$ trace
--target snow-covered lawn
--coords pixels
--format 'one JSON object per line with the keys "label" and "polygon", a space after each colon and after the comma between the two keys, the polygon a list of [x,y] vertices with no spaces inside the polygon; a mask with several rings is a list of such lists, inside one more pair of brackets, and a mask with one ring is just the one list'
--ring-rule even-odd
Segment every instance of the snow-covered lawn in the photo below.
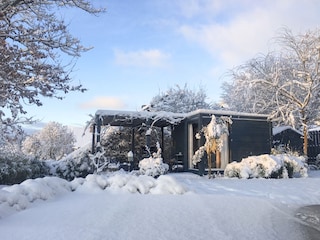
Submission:
{"label": "snow-covered lawn", "polygon": [[319,228],[319,215],[313,215],[314,211],[304,212],[299,208],[308,205],[320,204],[320,171],[309,172],[309,178],[277,179],[234,179],[220,178],[210,179],[189,173],[179,173],[160,176],[157,180],[147,176],[133,176],[122,172],[112,175],[100,176],[90,175],[85,179],[78,179],[70,182],[54,177],[49,177],[33,180],[28,180],[21,184],[0,189],[0,240],[28,239],[32,240],[85,239],[136,239],[140,240],[161,239],[260,239],[317,239],[315,228]]}

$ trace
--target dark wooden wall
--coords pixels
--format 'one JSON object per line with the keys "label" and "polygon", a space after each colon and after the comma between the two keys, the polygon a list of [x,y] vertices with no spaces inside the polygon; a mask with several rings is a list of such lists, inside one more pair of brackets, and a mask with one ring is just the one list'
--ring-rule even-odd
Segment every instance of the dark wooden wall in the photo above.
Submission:
{"label": "dark wooden wall", "polygon": [[271,130],[271,122],[258,120],[253,120],[233,119],[233,123],[230,127],[230,133],[229,137],[230,145],[230,162],[235,161],[240,161],[244,158],[253,155],[269,154],[271,150],[271,143],[272,139]]}
{"label": "dark wooden wall", "polygon": [[317,154],[320,154],[320,131],[309,131],[308,134],[309,134],[308,147],[308,164],[312,164],[315,163]]}

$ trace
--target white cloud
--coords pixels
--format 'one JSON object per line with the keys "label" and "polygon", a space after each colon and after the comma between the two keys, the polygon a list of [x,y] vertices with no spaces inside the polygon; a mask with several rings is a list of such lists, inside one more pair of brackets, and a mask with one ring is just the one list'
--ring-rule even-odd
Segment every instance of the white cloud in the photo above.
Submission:
{"label": "white cloud", "polygon": [[[191,23],[179,26],[178,32],[189,41],[194,42],[202,47],[210,53],[215,58],[226,65],[231,66],[240,64],[244,61],[253,57],[257,54],[262,52],[265,53],[269,50],[270,42],[280,28],[286,26],[296,32],[300,32],[309,29],[314,29],[320,21],[320,16],[317,11],[320,6],[320,2],[314,1],[308,1],[304,2],[295,0],[289,1],[284,0],[280,1],[253,1],[250,6],[250,1],[242,1],[247,4],[238,8],[241,10],[230,15],[227,13],[220,13],[220,18],[213,18],[196,25]],[[207,12],[207,9],[200,9],[201,6],[198,1],[193,0],[192,2],[198,2],[196,13]],[[220,6],[215,8],[218,12],[219,8],[224,11],[226,7]],[[208,6],[204,3],[201,7]],[[215,15],[219,15],[217,11]]]}
{"label": "white cloud", "polygon": [[83,103],[79,106],[83,109],[121,109],[127,106],[126,105],[121,99],[120,99],[116,97],[110,97],[98,96],[100,97],[96,97],[91,100]]}
{"label": "white cloud", "polygon": [[216,15],[220,11],[227,6],[232,6],[232,0],[226,0],[220,1],[214,0],[216,1],[208,0],[179,0],[175,3],[178,5],[179,11],[182,15],[189,18],[207,15],[207,14],[212,16]]}
{"label": "white cloud", "polygon": [[166,66],[168,61],[170,57],[170,55],[157,49],[144,50],[127,52],[118,49],[114,51],[115,58],[115,62],[120,65],[128,66],[143,67],[161,67]]}

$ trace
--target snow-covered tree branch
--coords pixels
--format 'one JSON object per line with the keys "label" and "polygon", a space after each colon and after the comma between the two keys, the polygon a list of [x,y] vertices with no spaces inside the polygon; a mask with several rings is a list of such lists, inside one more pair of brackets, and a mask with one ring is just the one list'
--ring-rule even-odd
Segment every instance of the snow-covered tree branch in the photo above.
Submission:
{"label": "snow-covered tree branch", "polygon": [[270,114],[270,118],[275,122],[289,124],[295,127],[303,127],[304,137],[304,153],[307,154],[307,125],[313,123],[319,119],[319,105],[317,101],[320,91],[320,76],[319,72],[320,52],[320,30],[309,31],[304,34],[295,35],[288,29],[284,27],[277,37],[277,43],[280,44],[281,49],[278,53],[274,52],[253,59],[233,70],[232,75],[232,83],[227,83],[224,89],[225,93],[223,96],[225,102],[232,108],[236,110],[245,110],[249,112],[263,113]]}
{"label": "snow-covered tree branch", "polygon": [[213,107],[212,104],[206,102],[207,96],[205,90],[201,88],[197,91],[188,89],[188,86],[185,84],[183,88],[177,85],[174,87],[169,88],[166,92],[161,93],[154,97],[150,102],[148,110],[153,111],[162,111],[178,113],[187,113],[199,109],[210,109]]}
{"label": "snow-covered tree branch", "polygon": [[[62,100],[63,95],[71,91],[82,91],[86,90],[79,84],[74,86],[71,82],[70,74],[74,64],[74,60],[89,49],[81,45],[80,41],[69,33],[68,27],[64,20],[58,16],[59,10],[65,8],[74,7],[79,8],[90,14],[98,14],[104,10],[93,7],[89,1],[83,0],[64,0],[60,1],[48,0],[34,0],[30,1],[14,0],[5,0],[0,3],[0,105],[0,120],[3,125],[13,121],[9,119],[15,119],[21,114],[26,114],[24,104],[41,106],[42,104],[40,97],[55,97]],[[64,59],[69,59],[66,63]]]}

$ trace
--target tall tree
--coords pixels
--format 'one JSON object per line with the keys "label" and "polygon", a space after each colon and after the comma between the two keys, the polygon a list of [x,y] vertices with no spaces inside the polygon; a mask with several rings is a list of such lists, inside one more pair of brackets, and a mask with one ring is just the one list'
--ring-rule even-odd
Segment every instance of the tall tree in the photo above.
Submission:
{"label": "tall tree", "polygon": [[76,141],[75,137],[72,131],[68,127],[56,122],[50,122],[40,131],[26,138],[23,143],[23,147],[22,149],[24,153],[32,155],[42,160],[52,159],[55,160],[60,160],[63,156],[72,152],[73,150],[74,144]]}
{"label": "tall tree", "polygon": [[[19,116],[26,113],[24,104],[41,106],[42,104],[40,97],[55,97],[62,100],[63,95],[71,91],[84,91],[85,89],[80,85],[72,85],[70,74],[75,59],[89,49],[81,45],[78,39],[70,34],[67,25],[62,18],[57,17],[60,9],[73,7],[81,9],[91,14],[97,14],[103,11],[103,9],[94,8],[89,1],[83,0],[4,0],[0,2],[0,127],[3,128],[13,126],[19,122]],[[69,62],[64,61],[69,58]]]}
{"label": "tall tree", "polygon": [[186,84],[182,88],[178,85],[170,88],[165,92],[163,92],[155,96],[151,101],[149,105],[151,111],[165,111],[179,113],[184,113],[192,111],[199,109],[211,109],[212,105],[206,102],[207,96],[205,90],[200,87],[198,91],[194,90],[190,90]]}
{"label": "tall tree", "polygon": [[[307,147],[308,143],[307,130],[307,126],[319,118],[320,105],[316,103],[320,93],[320,74],[319,70],[320,58],[320,30],[309,31],[304,34],[295,35],[288,29],[284,27],[276,39],[280,46],[280,53],[271,53],[261,57],[253,59],[235,69],[232,73],[232,78],[233,82],[225,87],[224,99],[228,104],[237,108],[236,102],[240,102],[253,112],[270,113],[270,119],[297,127],[302,127],[304,135],[304,154],[307,155]],[[228,95],[228,90],[233,98],[231,101]]]}

